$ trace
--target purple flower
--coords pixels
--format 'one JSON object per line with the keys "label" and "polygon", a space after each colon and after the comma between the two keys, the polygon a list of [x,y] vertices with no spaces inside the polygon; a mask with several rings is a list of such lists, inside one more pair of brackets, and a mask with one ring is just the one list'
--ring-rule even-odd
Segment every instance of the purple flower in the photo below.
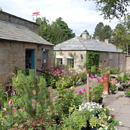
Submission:
{"label": "purple flower", "polygon": [[27,110],[27,108],[24,108],[24,110]]}
{"label": "purple flower", "polygon": [[77,93],[77,91],[74,92]]}
{"label": "purple flower", "polygon": [[82,91],[77,92],[80,94],[82,94]]}

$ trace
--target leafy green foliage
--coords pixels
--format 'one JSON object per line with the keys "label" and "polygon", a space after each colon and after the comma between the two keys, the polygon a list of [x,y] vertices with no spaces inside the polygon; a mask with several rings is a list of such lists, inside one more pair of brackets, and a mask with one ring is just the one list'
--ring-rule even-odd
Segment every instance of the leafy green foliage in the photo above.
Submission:
{"label": "leafy green foliage", "polygon": [[97,52],[87,51],[87,55],[86,58],[87,56],[86,62],[87,60],[87,71],[90,72],[91,72],[91,66],[94,66],[94,64],[97,68],[99,65],[99,52]]}
{"label": "leafy green foliage", "polygon": [[127,15],[128,13],[127,7],[129,7],[130,3],[130,1],[128,0],[96,0],[95,2],[97,9],[97,11],[101,11],[101,15],[103,15],[104,19],[110,19],[110,20],[114,18],[122,18],[122,17]]}
{"label": "leafy green foliage", "polygon": [[91,97],[92,95],[92,100],[98,101],[101,97],[102,96],[104,87],[102,82],[98,82],[100,83],[95,83],[93,87],[92,88]]}
{"label": "leafy green foliage", "polygon": [[57,44],[72,38],[75,36],[75,32],[74,34],[71,29],[68,27],[67,23],[63,21],[61,17],[57,18],[56,21],[52,22],[52,24],[49,23],[49,19],[48,21],[45,17],[41,18],[37,18],[36,23],[38,23],[40,26],[39,31],[39,35],[49,42],[54,43],[52,44]]}
{"label": "leafy green foliage", "polygon": [[101,41],[104,41],[106,39],[110,39],[112,34],[112,31],[110,26],[108,25],[103,26],[105,25],[101,22],[99,22],[96,26],[93,36],[94,39],[96,37],[94,36],[99,36]]}

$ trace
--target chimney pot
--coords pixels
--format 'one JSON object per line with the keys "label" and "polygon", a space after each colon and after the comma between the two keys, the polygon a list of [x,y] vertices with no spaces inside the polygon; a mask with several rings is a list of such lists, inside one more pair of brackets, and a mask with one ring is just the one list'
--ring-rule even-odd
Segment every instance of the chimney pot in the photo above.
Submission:
{"label": "chimney pot", "polygon": [[82,34],[82,38],[88,39],[88,33],[87,32],[83,32]]}
{"label": "chimney pot", "polygon": [[105,39],[105,43],[109,44],[107,43],[109,43],[109,39]]}

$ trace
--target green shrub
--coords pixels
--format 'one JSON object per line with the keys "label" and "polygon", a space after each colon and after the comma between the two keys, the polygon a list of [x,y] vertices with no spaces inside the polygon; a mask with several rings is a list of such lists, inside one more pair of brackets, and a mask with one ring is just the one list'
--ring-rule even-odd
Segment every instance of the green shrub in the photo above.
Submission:
{"label": "green shrub", "polygon": [[96,66],[91,66],[91,72],[92,72],[96,73]]}

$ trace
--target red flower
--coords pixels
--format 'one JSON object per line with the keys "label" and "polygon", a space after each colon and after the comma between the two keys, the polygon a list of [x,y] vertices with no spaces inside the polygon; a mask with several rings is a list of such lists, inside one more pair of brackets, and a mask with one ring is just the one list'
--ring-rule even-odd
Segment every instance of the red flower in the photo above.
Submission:
{"label": "red flower", "polygon": [[45,120],[42,120],[42,122],[45,122]]}
{"label": "red flower", "polygon": [[68,97],[65,99],[68,100],[70,98]]}
{"label": "red flower", "polygon": [[34,120],[36,126],[37,123],[36,120],[35,122]]}
{"label": "red flower", "polygon": [[51,73],[53,74],[55,72],[52,71]]}
{"label": "red flower", "polygon": [[111,113],[111,117],[114,117],[116,115],[112,114]]}
{"label": "red flower", "polygon": [[44,115],[43,118],[45,118]]}

